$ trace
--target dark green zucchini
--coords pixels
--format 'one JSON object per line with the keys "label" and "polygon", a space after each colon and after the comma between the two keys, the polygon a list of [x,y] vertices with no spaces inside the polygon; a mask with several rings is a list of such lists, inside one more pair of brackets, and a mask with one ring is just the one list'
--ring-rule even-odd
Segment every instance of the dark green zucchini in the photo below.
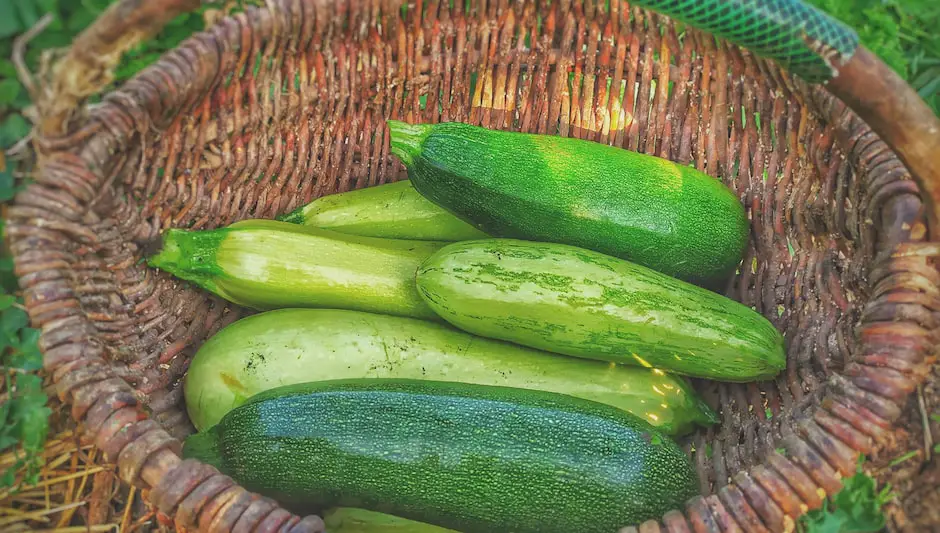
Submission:
{"label": "dark green zucchini", "polygon": [[748,239],[749,225],[744,207],[733,192],[716,179],[693,168],[653,156],[575,138],[500,131],[459,123],[425,124],[411,125],[390,119],[391,150],[407,168],[411,185],[429,200],[491,236],[568,244],[626,259],[695,284],[713,286],[734,274]]}
{"label": "dark green zucchini", "polygon": [[361,508],[469,533],[507,531],[519,533],[615,533],[619,527],[653,518],[678,507],[697,493],[698,483],[690,460],[673,441],[642,420],[610,406],[555,393],[465,383],[387,379],[356,379],[305,383],[277,388],[258,394],[224,416],[219,424],[186,440],[183,454],[214,465],[250,490],[272,497],[292,510],[337,507]]}

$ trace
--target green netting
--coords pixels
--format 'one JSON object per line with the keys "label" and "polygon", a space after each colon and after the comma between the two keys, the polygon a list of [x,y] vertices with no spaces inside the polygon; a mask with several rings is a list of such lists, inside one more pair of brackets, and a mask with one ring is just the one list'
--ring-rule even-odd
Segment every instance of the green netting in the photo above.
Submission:
{"label": "green netting", "polygon": [[756,54],[776,61],[791,72],[811,83],[826,82],[835,73],[824,56],[841,61],[849,59],[858,45],[858,36],[852,29],[813,7],[798,0],[638,0],[635,4],[651,9],[733,42]]}

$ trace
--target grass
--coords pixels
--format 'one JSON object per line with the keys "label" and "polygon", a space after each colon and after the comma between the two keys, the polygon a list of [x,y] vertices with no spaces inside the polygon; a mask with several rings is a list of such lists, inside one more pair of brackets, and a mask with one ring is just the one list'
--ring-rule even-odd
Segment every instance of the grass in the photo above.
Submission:
{"label": "grass", "polygon": [[[5,250],[0,256],[0,433],[0,452],[6,452],[7,461],[0,463],[0,492],[38,484],[39,469],[45,462],[50,410],[40,374],[41,356],[36,345],[38,332],[30,327],[12,271],[12,262]],[[24,181],[28,169],[23,163],[5,160],[3,153],[29,132],[30,124],[27,118],[30,99],[17,78],[11,57],[13,38],[30,28],[46,13],[54,15],[52,23],[31,43],[25,58],[30,70],[37,71],[43,52],[65,46],[109,4],[109,0],[0,0],[0,204],[9,201]],[[940,40],[935,35],[940,23],[940,3],[936,0],[809,0],[814,4],[856,29],[863,43],[882,58],[915,88],[936,112],[940,115]],[[179,16],[153,39],[127,54],[115,77],[115,84],[121,83],[203,26],[202,11]],[[847,480],[847,495],[863,495],[858,498],[836,498],[822,514],[810,514],[802,527],[809,532],[824,532],[841,520],[851,520],[853,510],[863,513],[873,512],[873,502],[880,502],[884,494],[876,494],[871,479],[861,474]],[[867,523],[878,523],[876,517]]]}
{"label": "grass", "polygon": [[940,3],[936,0],[808,0],[813,4],[855,29],[858,33],[863,44],[879,56],[900,75],[907,80],[936,113],[940,115],[940,23]]}

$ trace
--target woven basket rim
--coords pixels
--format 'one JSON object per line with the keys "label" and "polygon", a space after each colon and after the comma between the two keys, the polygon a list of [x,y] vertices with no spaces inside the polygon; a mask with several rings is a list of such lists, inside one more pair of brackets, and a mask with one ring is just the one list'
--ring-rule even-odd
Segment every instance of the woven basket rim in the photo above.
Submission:
{"label": "woven basket rim", "polygon": [[[660,520],[642,524],[641,531],[711,531],[736,525],[748,531],[782,530],[792,526],[789,509],[804,505],[802,479],[831,493],[841,487],[840,477],[853,474],[859,454],[869,454],[886,436],[909,393],[923,380],[932,361],[927,358],[927,327],[910,319],[895,322],[875,321],[860,329],[856,358],[840,373],[833,374],[812,417],[797,423],[796,432],[778,441],[785,453],[773,452],[763,462],[733,475],[733,481],[716,492],[691,499],[683,510],[670,511]],[[173,93],[167,72],[186,72],[186,62],[212,62],[218,72],[212,84],[218,84],[226,72],[217,46],[229,46],[242,37],[237,32],[242,25],[252,25],[267,36],[281,32],[299,33],[312,10],[322,17],[331,8],[287,0],[274,0],[266,8],[251,7],[184,41],[120,88],[104,96],[75,130],[59,138],[37,139],[47,153],[36,181],[18,196],[10,210],[8,227],[17,273],[27,297],[25,303],[33,321],[47,313],[50,302],[73,300],[66,284],[56,285],[36,273],[49,268],[49,259],[57,253],[54,232],[64,233],[93,249],[96,237],[82,221],[64,219],[61,213],[37,210],[35,198],[64,190],[77,206],[94,204],[99,195],[82,184],[96,181],[90,174],[106,167],[110,158],[132,148],[132,138],[166,128],[178,114],[199,102],[208,89],[188,85],[182,93]],[[61,400],[71,404],[73,418],[85,424],[85,434],[117,461],[122,480],[152,491],[149,498],[167,518],[179,524],[197,524],[209,510],[202,505],[228,490],[242,498],[245,491],[210,467],[189,460],[179,461],[179,443],[149,418],[126,382],[110,373],[93,338],[94,327],[82,313],[57,315],[34,325],[42,330],[40,343],[47,371],[53,373]],[[938,275],[932,262],[940,248],[915,229],[907,232],[905,241],[879,248],[870,266],[871,307],[902,294],[931,311],[928,296],[937,297]],[[856,116],[824,89],[809,90],[799,81],[774,71],[787,85],[809,93],[812,101],[804,104],[818,114],[818,118],[845,133],[854,132],[849,157],[857,167],[897,169],[899,159]],[[322,526],[316,517],[279,516],[272,500],[261,499],[267,511],[255,526],[258,531],[274,515],[299,531],[313,531]],[[204,489],[193,516],[183,500],[195,493],[171,488],[183,478],[202,487],[215,482],[214,491]],[[910,361],[912,370],[905,373],[892,371],[891,357]],[[160,102],[146,98],[161,93]],[[920,193],[916,186],[907,188],[914,194]],[[878,166],[869,159],[879,157]]]}

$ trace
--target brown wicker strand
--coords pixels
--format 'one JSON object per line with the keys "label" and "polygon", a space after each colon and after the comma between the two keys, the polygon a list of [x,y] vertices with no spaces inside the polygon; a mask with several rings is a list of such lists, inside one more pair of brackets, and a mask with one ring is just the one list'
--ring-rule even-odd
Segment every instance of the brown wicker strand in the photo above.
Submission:
{"label": "brown wicker strand", "polygon": [[820,506],[856,468],[856,458],[887,445],[902,405],[934,364],[940,300],[939,245],[928,240],[923,194],[898,158],[862,120],[822,88],[809,88],[773,64],[688,27],[681,39],[668,19],[621,2],[591,3],[473,2],[429,2],[401,17],[398,2],[331,3],[314,0],[271,0],[265,8],[249,7],[188,40],[116,91],[110,92],[68,134],[37,139],[47,154],[35,179],[9,208],[7,233],[31,322],[39,329],[45,367],[89,439],[118,463],[121,479],[147,489],[165,522],[214,531],[323,531],[320,518],[293,516],[271,500],[249,493],[214,468],[179,458],[179,440],[191,432],[180,385],[194,351],[211,335],[248,312],[140,263],[153,239],[168,227],[212,228],[250,217],[272,217],[326,194],[402,179],[403,166],[389,154],[386,118],[429,122],[464,121],[496,128],[580,137],[692,164],[726,183],[747,207],[752,230],[747,252],[725,293],[764,314],[786,337],[788,369],[772,381],[744,384],[694,381],[702,396],[721,413],[720,425],[698,431],[684,440],[701,482],[702,496],[656,520],[626,526],[623,531],[786,531],[801,513]]}

